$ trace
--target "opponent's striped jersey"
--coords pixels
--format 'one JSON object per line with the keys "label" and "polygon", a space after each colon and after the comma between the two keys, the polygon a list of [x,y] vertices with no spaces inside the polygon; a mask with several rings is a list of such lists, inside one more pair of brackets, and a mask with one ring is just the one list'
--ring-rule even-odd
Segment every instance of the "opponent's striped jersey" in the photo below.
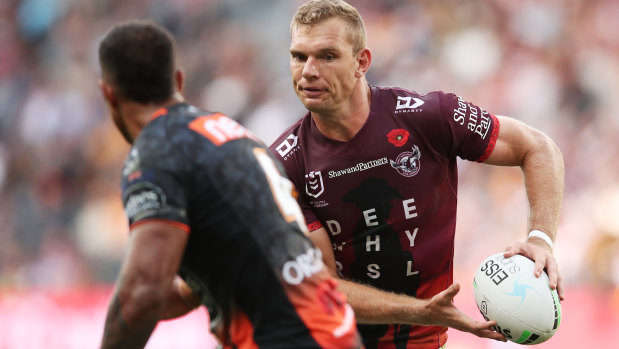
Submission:
{"label": "opponent's striped jersey", "polygon": [[182,103],[156,112],[148,125],[141,132],[128,156],[122,173],[123,200],[131,227],[154,220],[184,228],[190,234],[179,272],[189,285],[201,296],[211,315],[211,322],[226,348],[358,348],[360,344],[353,313],[323,265],[320,252],[309,241],[300,208],[292,195],[293,185],[283,174],[282,166],[268,153],[268,149],[239,124],[223,114],[205,112],[187,104]]}
{"label": "opponent's striped jersey", "polygon": [[[287,173],[300,192],[299,201],[310,231],[324,226],[330,234],[338,272],[341,276],[380,288],[421,298],[429,298],[447,288],[452,282],[457,196],[457,157],[473,161],[485,161],[492,151],[499,132],[498,119],[484,110],[453,94],[434,92],[424,95],[397,88],[383,88],[371,86],[371,110],[365,125],[348,143],[327,138],[317,129],[309,113],[281,135],[270,147],[271,151],[283,163]],[[358,325],[367,348],[393,348],[395,343],[408,343],[416,348],[437,348],[446,342],[446,328],[390,324],[386,325]]]}

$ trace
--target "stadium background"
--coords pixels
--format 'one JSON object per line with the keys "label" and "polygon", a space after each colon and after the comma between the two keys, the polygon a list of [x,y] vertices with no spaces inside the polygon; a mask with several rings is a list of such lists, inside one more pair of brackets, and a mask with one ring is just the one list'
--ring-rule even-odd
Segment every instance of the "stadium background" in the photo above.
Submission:
{"label": "stadium background", "polygon": [[[288,68],[289,21],[300,0],[1,0],[0,11],[0,349],[49,348],[96,348],[102,333],[105,312],[127,239],[127,227],[119,196],[119,172],[128,148],[109,120],[97,87],[98,69],[96,47],[103,34],[116,22],[134,18],[151,19],[169,28],[178,40],[181,62],[187,73],[186,96],[190,102],[210,110],[219,110],[239,119],[267,143],[304,112],[291,87]],[[566,285],[562,324],[556,336],[539,348],[608,347],[619,340],[619,122],[619,2],[611,0],[485,1],[363,1],[351,1],[365,18],[374,62],[367,77],[372,84],[397,85],[422,92],[441,90],[454,92],[492,112],[519,118],[551,135],[564,153],[566,168],[565,196],[555,253]],[[519,170],[461,164],[459,216],[454,277],[464,285],[455,302],[473,317],[481,318],[473,302],[471,279],[476,266],[486,256],[525,236],[527,206]],[[198,310],[181,319],[160,324],[146,348],[212,348],[215,344],[206,332],[206,314]],[[517,345],[485,341],[451,329],[449,349],[513,348]]]}

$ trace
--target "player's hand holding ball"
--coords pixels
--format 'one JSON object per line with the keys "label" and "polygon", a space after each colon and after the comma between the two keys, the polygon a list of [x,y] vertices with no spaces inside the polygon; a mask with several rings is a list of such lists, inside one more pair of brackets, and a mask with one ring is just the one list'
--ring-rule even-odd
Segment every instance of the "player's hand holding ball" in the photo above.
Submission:
{"label": "player's hand holding ball", "polygon": [[557,330],[561,321],[561,307],[557,291],[550,289],[548,275],[544,271],[540,277],[534,277],[535,262],[521,255],[517,254],[507,258],[501,252],[487,257],[476,270],[474,280],[474,294],[477,305],[481,313],[486,320],[493,320],[497,322],[496,330],[504,335],[510,341],[521,344],[536,344],[541,343],[551,338]]}

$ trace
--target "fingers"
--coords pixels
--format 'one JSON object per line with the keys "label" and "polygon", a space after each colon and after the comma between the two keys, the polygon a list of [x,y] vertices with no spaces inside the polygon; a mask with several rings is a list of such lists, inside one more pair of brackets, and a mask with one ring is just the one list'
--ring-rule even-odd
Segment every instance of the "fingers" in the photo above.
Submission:
{"label": "fingers", "polygon": [[460,283],[455,282],[445,290],[439,293],[432,298],[433,302],[442,307],[453,307],[453,300],[455,296],[459,293],[460,289]]}
{"label": "fingers", "polygon": [[453,284],[448,287],[445,291],[446,296],[449,297],[450,301],[459,293],[460,289],[460,285],[458,282],[454,282]]}
{"label": "fingers", "polygon": [[[540,277],[546,265],[546,255],[539,255],[534,259],[535,263],[534,274],[536,278]],[[555,276],[555,288],[556,286],[556,274]]]}
{"label": "fingers", "polygon": [[496,321],[490,320],[481,322],[474,320],[470,317],[466,316],[464,320],[464,325],[462,330],[469,332],[479,337],[492,339],[503,342],[508,341],[502,333],[495,331],[496,325]]}
{"label": "fingers", "polygon": [[453,303],[453,299],[459,292],[461,288],[459,282],[454,282],[445,290],[433,297],[430,303],[433,309],[434,317],[437,321],[431,323],[447,326],[462,331],[471,333],[479,337],[493,339],[500,341],[507,341],[504,335],[495,331],[496,321],[485,321],[483,322],[477,321],[457,308]]}
{"label": "fingers", "polygon": [[566,298],[565,297],[563,281],[562,277],[559,275],[557,279],[557,290],[560,301],[562,301]]}
{"label": "fingers", "polygon": [[[483,323],[484,327],[479,330],[476,334],[480,337],[492,339],[499,341],[506,342],[507,338],[501,333],[494,330],[496,323],[493,321],[489,322],[491,321]],[[489,327],[488,323],[493,323]]]}
{"label": "fingers", "polygon": [[549,284],[550,288],[554,290],[555,289],[557,288],[559,276],[558,267],[555,260],[552,258],[548,258],[546,264],[546,269],[549,279]]}
{"label": "fingers", "polygon": [[517,250],[516,250],[515,246],[511,245],[513,246],[508,246],[505,250],[503,254],[503,257],[507,258],[511,257],[516,254],[517,254]]}
{"label": "fingers", "polygon": [[549,286],[552,290],[556,289],[561,301],[565,299],[564,287],[562,278],[559,272],[558,266],[552,254],[552,251],[548,249],[547,244],[543,241],[538,243],[533,238],[524,243],[522,242],[518,242],[511,245],[506,248],[503,255],[506,259],[516,254],[520,254],[534,261],[535,262],[534,273],[535,277],[540,277],[543,270],[546,270],[549,278]]}
{"label": "fingers", "polygon": [[507,340],[505,336],[499,332],[489,329],[484,329],[486,330],[482,330],[475,334],[480,337],[484,338],[493,339],[499,341],[506,342]]}

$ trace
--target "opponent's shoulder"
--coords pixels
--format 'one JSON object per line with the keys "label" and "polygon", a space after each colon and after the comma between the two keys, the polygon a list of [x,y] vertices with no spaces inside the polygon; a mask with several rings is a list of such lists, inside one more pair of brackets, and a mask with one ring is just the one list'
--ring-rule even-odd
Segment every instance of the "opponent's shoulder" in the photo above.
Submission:
{"label": "opponent's shoulder", "polygon": [[143,129],[135,141],[127,161],[131,159],[132,152],[140,163],[151,168],[170,169],[179,169],[192,160],[191,151],[201,148],[199,137],[190,127],[191,123],[202,115],[209,115],[213,113],[204,111],[185,103],[180,103],[167,108],[161,108],[152,115],[151,120]]}

